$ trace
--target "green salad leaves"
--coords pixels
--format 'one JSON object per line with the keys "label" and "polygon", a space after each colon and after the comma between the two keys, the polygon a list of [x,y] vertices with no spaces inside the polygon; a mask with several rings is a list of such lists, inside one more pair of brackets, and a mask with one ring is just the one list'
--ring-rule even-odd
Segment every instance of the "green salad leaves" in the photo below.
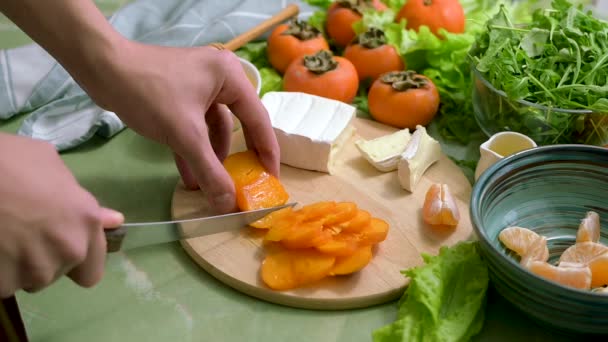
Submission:
{"label": "green salad leaves", "polygon": [[584,12],[581,6],[575,6],[566,0],[553,0],[551,8],[535,10],[530,23],[517,24],[507,8],[502,7],[497,15],[487,22],[486,29],[477,42],[477,46],[472,55],[476,67],[494,87],[505,92],[509,98],[517,100],[523,99],[537,104],[564,109],[586,109],[608,113],[608,23],[595,18],[591,13]]}
{"label": "green salad leaves", "polygon": [[488,270],[480,255],[478,242],[467,241],[458,243],[452,247],[442,247],[438,256],[423,255],[425,265],[402,272],[410,278],[410,283],[399,304],[398,317],[394,322],[373,332],[373,342],[415,342],[419,341],[434,342],[452,342],[467,341],[481,331],[484,321],[484,311],[486,294],[489,282]]}

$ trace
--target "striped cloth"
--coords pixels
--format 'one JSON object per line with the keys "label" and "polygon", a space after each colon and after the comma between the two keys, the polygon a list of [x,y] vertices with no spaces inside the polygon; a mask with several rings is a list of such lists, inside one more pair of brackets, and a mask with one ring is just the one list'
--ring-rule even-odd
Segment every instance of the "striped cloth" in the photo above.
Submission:
{"label": "striped cloth", "polygon": [[[99,108],[57,62],[37,44],[0,51],[0,121],[22,113],[28,113],[17,134],[51,142],[60,151],[75,147],[91,138],[95,134],[108,138],[120,132],[125,126],[116,114]],[[213,42],[225,42],[257,25],[279,11],[290,3],[297,3],[300,8],[300,18],[309,17],[315,9],[302,1],[260,0],[138,0],[118,10],[109,20],[116,29],[127,38],[140,42],[159,45],[185,47],[206,45]]]}

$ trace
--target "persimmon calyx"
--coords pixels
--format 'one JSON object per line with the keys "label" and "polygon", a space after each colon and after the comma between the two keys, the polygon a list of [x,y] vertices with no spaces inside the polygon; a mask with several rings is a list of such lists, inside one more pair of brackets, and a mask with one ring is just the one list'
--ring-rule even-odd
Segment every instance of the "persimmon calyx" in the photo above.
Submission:
{"label": "persimmon calyx", "polygon": [[335,2],[337,3],[337,5],[341,7],[350,9],[359,14],[359,15],[363,15],[363,11],[367,9],[372,9],[373,7],[372,0],[339,0]]}
{"label": "persimmon calyx", "polygon": [[368,49],[373,49],[381,46],[386,44],[386,39],[385,35],[383,31],[374,27],[372,27],[363,33],[357,36],[355,43],[356,43]]}
{"label": "persimmon calyx", "polygon": [[290,21],[288,28],[282,32],[282,35],[291,35],[301,40],[306,40],[313,39],[319,36],[321,33],[318,29],[304,21],[296,19]]}
{"label": "persimmon calyx", "polygon": [[310,71],[316,74],[322,74],[329,71],[336,69],[339,63],[333,58],[333,54],[327,50],[322,50],[313,55],[304,56],[303,61],[305,67]]}
{"label": "persimmon calyx", "polygon": [[398,91],[406,91],[410,89],[414,89],[423,88],[427,84],[427,80],[419,75],[413,70],[406,71],[395,71],[384,74],[381,78],[381,82],[391,85],[392,88]]}
{"label": "persimmon calyx", "polygon": [[431,6],[433,3],[433,1],[431,0],[423,0],[423,4],[426,6]]}

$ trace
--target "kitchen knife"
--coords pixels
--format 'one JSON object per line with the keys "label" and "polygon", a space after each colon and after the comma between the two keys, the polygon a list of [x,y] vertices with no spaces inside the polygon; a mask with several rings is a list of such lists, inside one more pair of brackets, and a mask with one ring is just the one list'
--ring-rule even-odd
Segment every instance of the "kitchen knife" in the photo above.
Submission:
{"label": "kitchen knife", "polygon": [[[239,212],[222,215],[180,220],[154,222],[126,223],[115,229],[106,229],[105,234],[107,242],[107,252],[113,252],[132,249],[145,246],[169,242],[229,231],[236,231],[260,219],[274,211],[289,207],[294,207],[297,203],[290,203],[280,206],[243,212]],[[184,232],[179,226],[182,222],[196,225]]]}

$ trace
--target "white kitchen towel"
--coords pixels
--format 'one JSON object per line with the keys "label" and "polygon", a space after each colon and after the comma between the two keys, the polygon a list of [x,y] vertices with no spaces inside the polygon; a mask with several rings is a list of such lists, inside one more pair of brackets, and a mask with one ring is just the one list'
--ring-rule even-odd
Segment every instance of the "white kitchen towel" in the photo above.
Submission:
{"label": "white kitchen towel", "polygon": [[[104,137],[111,137],[126,127],[115,114],[99,108],[55,60],[36,43],[17,48],[0,50],[0,121],[22,113],[29,113],[19,130],[19,134],[51,142],[60,151],[75,147],[97,134]],[[206,45],[213,42],[226,42],[269,18],[292,2],[300,6],[300,18],[307,19],[316,9],[303,1],[269,0],[138,0],[118,10],[108,20],[122,34],[129,39],[150,44],[185,47]]]}

